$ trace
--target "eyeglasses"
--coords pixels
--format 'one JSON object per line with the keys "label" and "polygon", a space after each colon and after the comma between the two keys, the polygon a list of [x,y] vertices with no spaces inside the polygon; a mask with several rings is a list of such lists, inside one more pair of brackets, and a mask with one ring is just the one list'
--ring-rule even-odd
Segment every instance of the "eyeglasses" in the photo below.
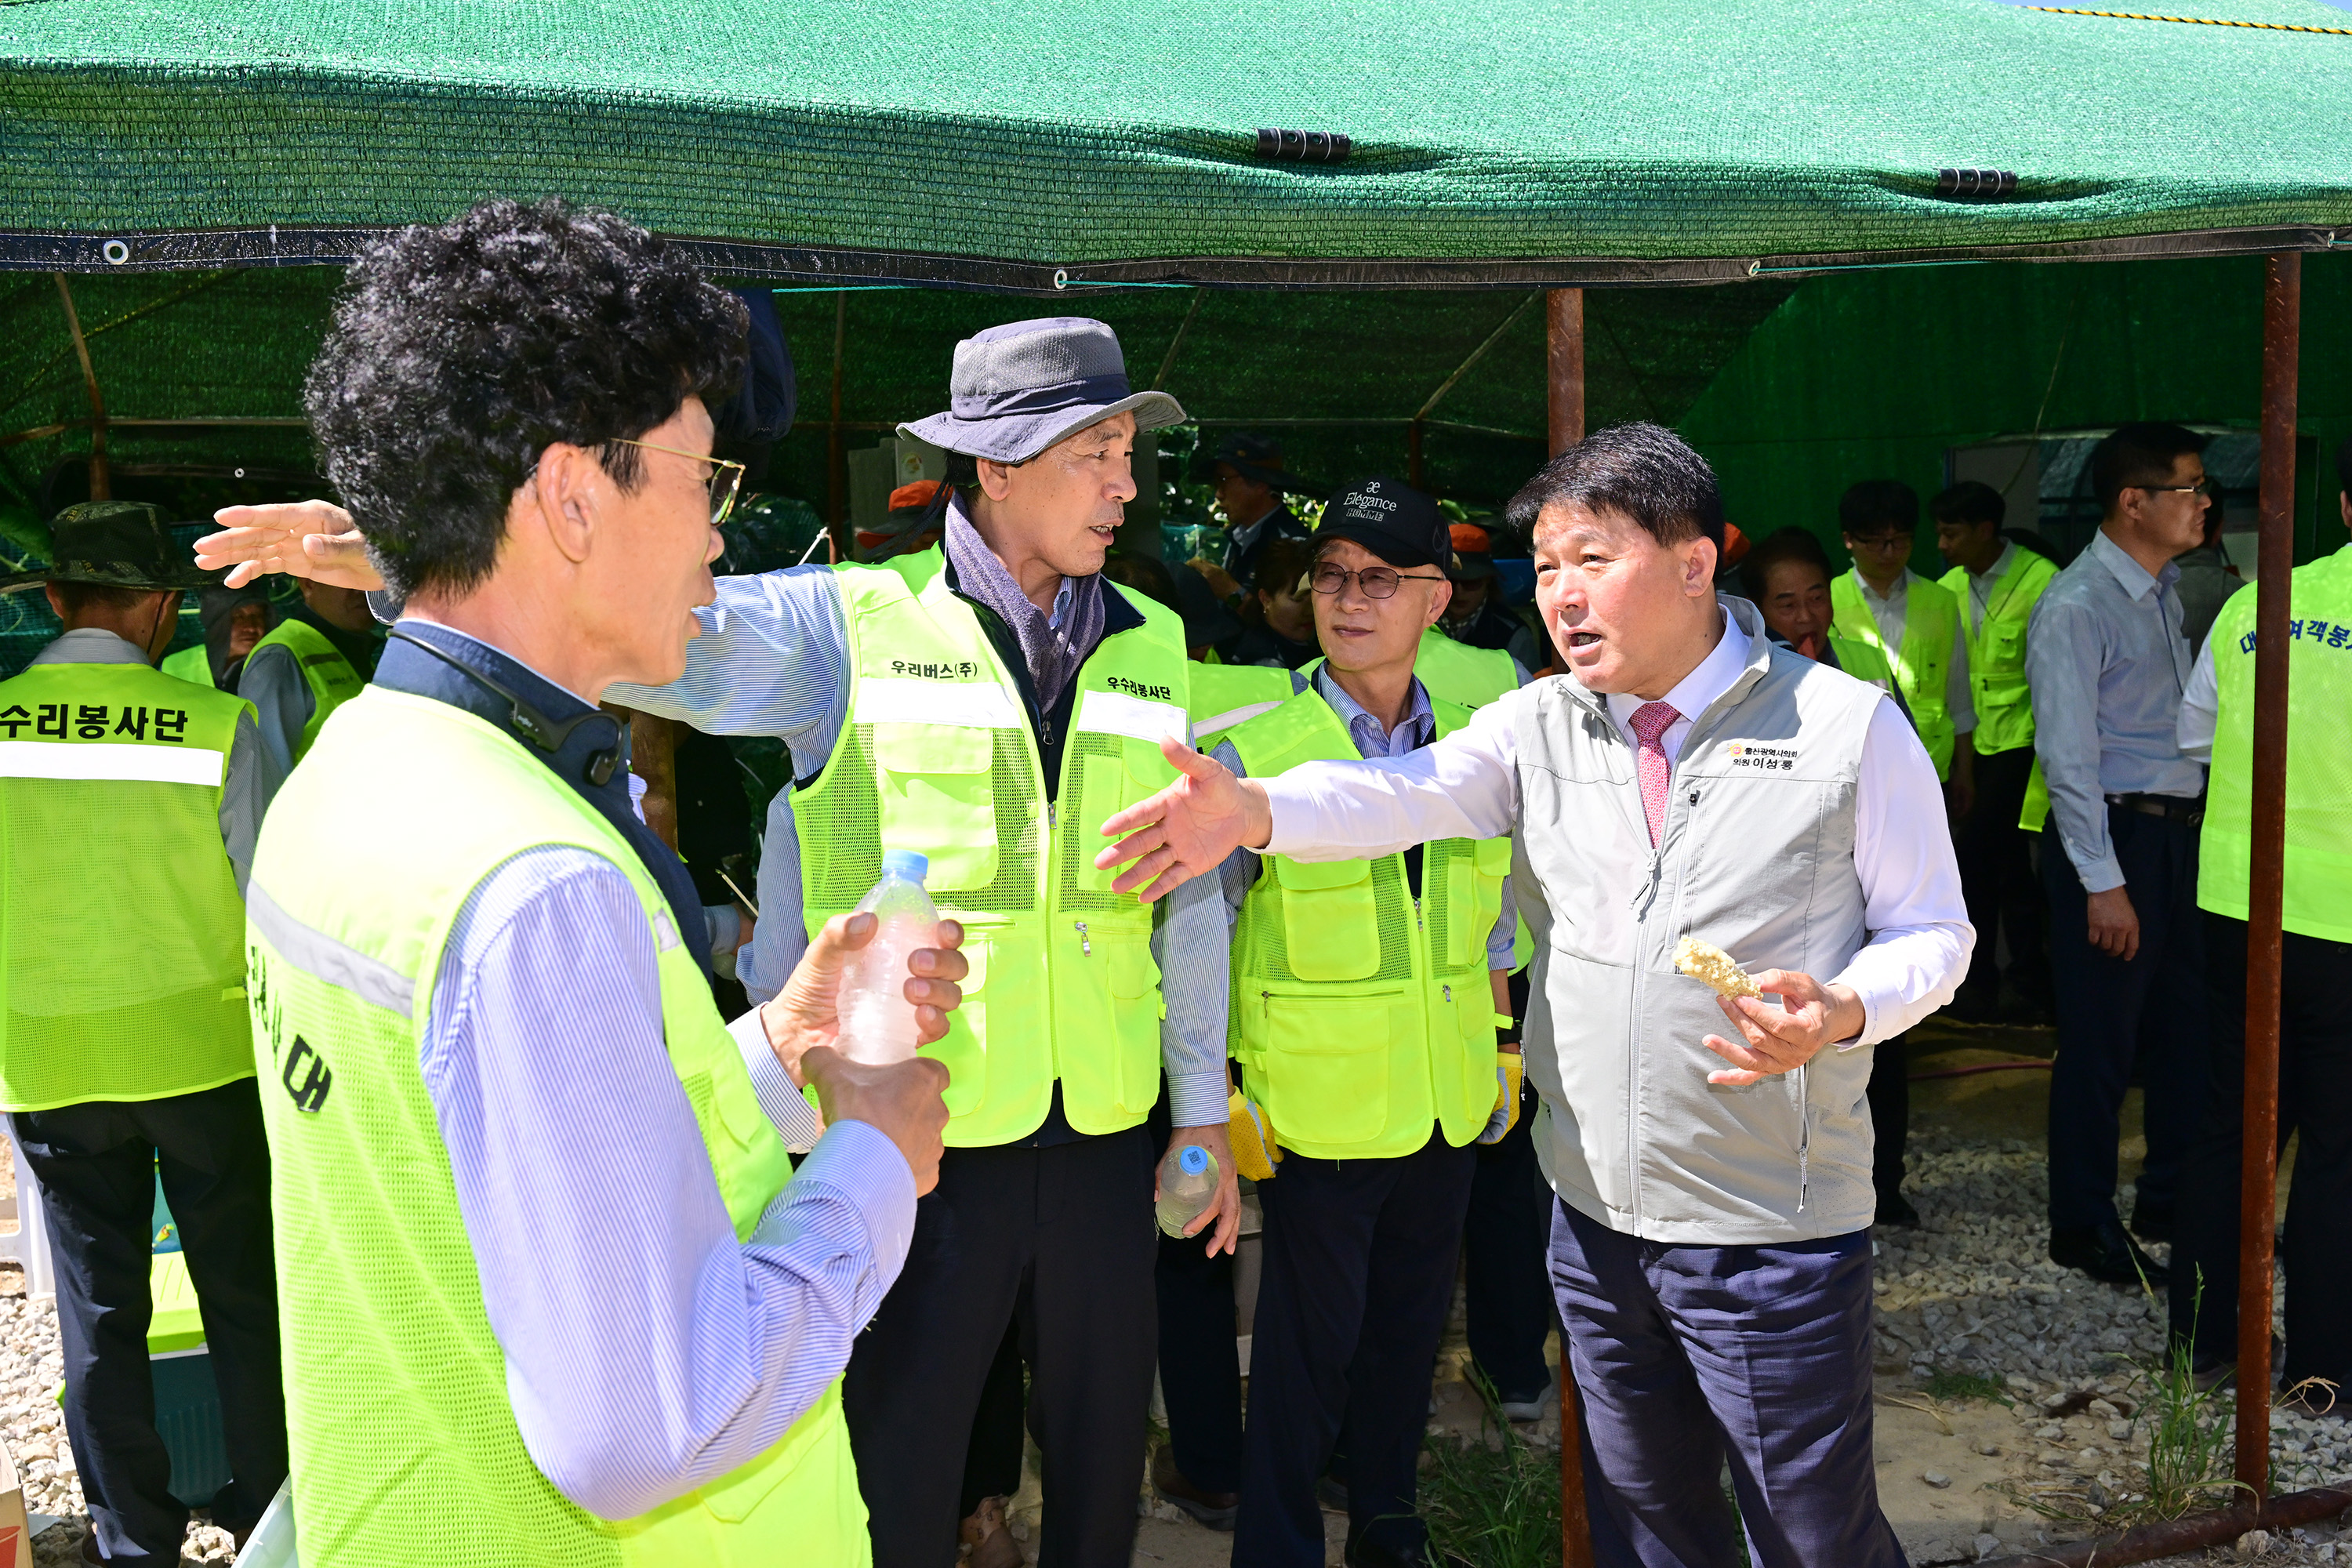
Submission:
{"label": "eyeglasses", "polygon": [[734,508],[746,470],[740,463],[639,440],[614,438],[608,445],[628,446],[680,456],[713,465],[708,483],[711,508],[709,522],[713,529],[723,527]]}
{"label": "eyeglasses", "polygon": [[1444,581],[1444,577],[1423,574],[1402,574],[1390,567],[1377,566],[1353,571],[1330,563],[1322,563],[1314,566],[1309,574],[1309,585],[1314,593],[1334,596],[1343,591],[1351,578],[1358,583],[1366,597],[1383,600],[1392,597],[1402,581]]}
{"label": "eyeglasses", "polygon": [[2210,496],[2214,493],[2214,488],[2210,480],[2207,479],[2193,484],[2167,486],[2133,486],[2151,494],[2182,494]]}
{"label": "eyeglasses", "polygon": [[1860,536],[1847,535],[1845,541],[1850,551],[1855,549],[1865,549],[1874,551],[1885,551],[1909,545],[1913,541],[1913,535],[1906,533],[1892,533],[1879,536]]}

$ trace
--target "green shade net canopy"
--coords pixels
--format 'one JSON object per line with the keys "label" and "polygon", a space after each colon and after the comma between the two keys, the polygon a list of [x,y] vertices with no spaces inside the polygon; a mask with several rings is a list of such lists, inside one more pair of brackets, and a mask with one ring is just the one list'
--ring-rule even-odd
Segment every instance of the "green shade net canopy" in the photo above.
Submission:
{"label": "green shade net canopy", "polygon": [[[2326,245],[2352,218],[2352,44],[2343,11],[2308,0],[2230,0],[2190,7],[2199,23],[2134,20],[1968,0],[1503,0],[1398,5],[1315,0],[1244,10],[1205,0],[9,0],[0,16],[0,264],[90,269],[338,260],[382,226],[444,218],[482,195],[561,193],[705,245],[717,270],[805,281],[896,279],[1045,290],[1143,281],[1372,287],[1726,280],[1783,268],[1953,256],[2193,254]],[[1346,136],[1347,157],[1322,164],[1260,156],[1258,130]]]}

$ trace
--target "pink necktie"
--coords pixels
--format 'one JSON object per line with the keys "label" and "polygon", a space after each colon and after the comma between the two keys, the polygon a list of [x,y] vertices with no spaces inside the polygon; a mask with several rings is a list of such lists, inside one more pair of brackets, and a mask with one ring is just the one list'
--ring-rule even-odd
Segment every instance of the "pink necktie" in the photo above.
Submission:
{"label": "pink necktie", "polygon": [[1675,708],[1665,701],[1651,701],[1635,710],[1629,721],[1637,742],[1636,772],[1653,847],[1660,841],[1672,766],[1661,744],[1663,734],[1682,717]]}

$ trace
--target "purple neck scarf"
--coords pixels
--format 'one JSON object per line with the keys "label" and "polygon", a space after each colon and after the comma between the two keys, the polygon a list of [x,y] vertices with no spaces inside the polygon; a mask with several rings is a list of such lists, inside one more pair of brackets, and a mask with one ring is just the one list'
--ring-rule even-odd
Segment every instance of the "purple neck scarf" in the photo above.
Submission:
{"label": "purple neck scarf", "polygon": [[961,593],[992,609],[1013,632],[1034,685],[1040,711],[1051,710],[1100,640],[1106,621],[1100,574],[1062,580],[1067,600],[1057,626],[1024,595],[1006,567],[988,547],[966,516],[961,495],[952,498],[944,521],[943,546]]}

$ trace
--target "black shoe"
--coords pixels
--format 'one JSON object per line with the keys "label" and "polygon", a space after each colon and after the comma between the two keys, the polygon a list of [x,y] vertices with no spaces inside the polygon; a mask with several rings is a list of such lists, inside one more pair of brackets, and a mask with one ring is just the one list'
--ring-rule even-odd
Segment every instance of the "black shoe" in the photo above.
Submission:
{"label": "black shoe", "polygon": [[2161,1287],[2169,1283],[2169,1269],[2153,1259],[2132,1240],[2117,1219],[2108,1218],[2088,1226],[2053,1227],[2048,1247],[2049,1259],[2065,1268],[2079,1270],[2098,1280],[2119,1285]]}
{"label": "black shoe", "polygon": [[2168,1210],[2155,1209],[2144,1203],[2136,1204],[2129,1226],[2131,1232],[2142,1242],[2169,1244],[2174,1238],[2173,1214]]}
{"label": "black shoe", "polygon": [[1412,1548],[1402,1553],[1395,1546],[1369,1536],[1350,1537],[1342,1557],[1347,1568],[1475,1568],[1469,1561],[1456,1553],[1439,1552],[1424,1538]]}
{"label": "black shoe", "polygon": [[1164,1447],[1155,1455],[1150,1470],[1153,1488],[1163,1500],[1210,1529],[1223,1531],[1233,1531],[1239,1508],[1237,1493],[1207,1491],[1188,1481],[1175,1463],[1171,1450]]}
{"label": "black shoe", "polygon": [[1898,1191],[1879,1194],[1874,1221],[1874,1225],[1916,1227],[1922,1224],[1921,1217],[1914,1206]]}
{"label": "black shoe", "polygon": [[1343,1514],[1349,1512],[1349,1492],[1345,1483],[1328,1474],[1317,1479],[1316,1490],[1318,1506],[1323,1510]]}

